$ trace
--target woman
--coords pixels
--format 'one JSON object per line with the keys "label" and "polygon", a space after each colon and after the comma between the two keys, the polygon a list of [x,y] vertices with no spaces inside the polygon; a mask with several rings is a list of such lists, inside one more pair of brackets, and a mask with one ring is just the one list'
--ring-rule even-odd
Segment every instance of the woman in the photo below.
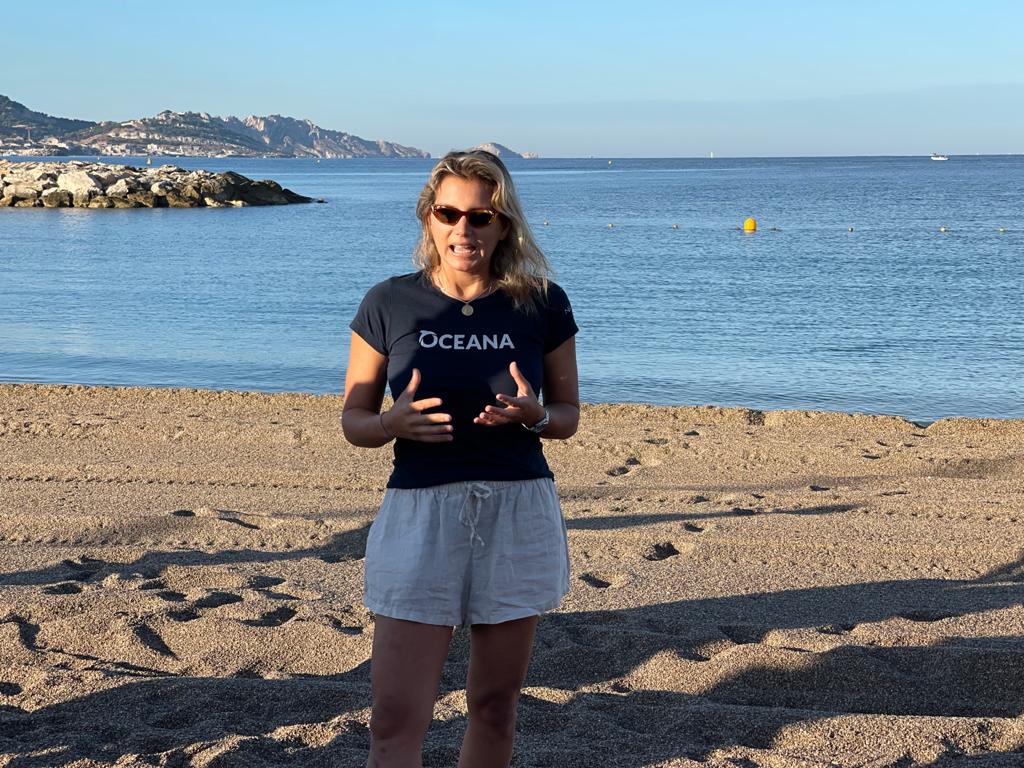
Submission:
{"label": "woman", "polygon": [[[418,766],[454,625],[470,627],[470,662],[467,686],[469,720],[458,765],[465,767],[507,766],[511,756],[517,702],[528,664],[539,614],[557,607],[569,586],[566,530],[539,438],[564,439],[575,434],[580,416],[574,336],[577,330],[566,294],[546,277],[551,268],[529,230],[507,169],[495,155],[476,150],[450,153],[436,164],[416,206],[423,233],[416,254],[417,272],[383,281],[367,293],[353,322],[342,422],[346,438],[356,446],[378,447],[394,440],[394,467],[379,514],[370,529],[366,551],[366,606],[376,614],[372,659],[371,766]],[[380,412],[386,384],[395,395],[393,408]]]}

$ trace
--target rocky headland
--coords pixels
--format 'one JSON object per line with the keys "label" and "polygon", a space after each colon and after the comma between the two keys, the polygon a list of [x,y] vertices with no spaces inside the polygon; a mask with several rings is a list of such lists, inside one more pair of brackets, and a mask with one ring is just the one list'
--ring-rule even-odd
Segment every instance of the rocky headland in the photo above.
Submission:
{"label": "rocky headland", "polygon": [[234,207],[313,202],[312,198],[297,194],[270,180],[253,180],[233,172],[218,173],[202,170],[191,171],[172,165],[142,168],[132,166],[74,161],[64,163],[42,162],[10,162],[0,160],[0,207],[150,208]]}
{"label": "rocky headland", "polygon": [[95,122],[55,117],[35,111],[0,94],[0,155],[41,156],[63,155],[162,156],[365,158],[378,157],[387,158],[430,157],[426,151],[388,141],[365,139],[349,133],[324,128],[312,122],[279,115],[236,117],[217,117],[204,112],[180,112],[166,110],[154,116],[124,121]]}

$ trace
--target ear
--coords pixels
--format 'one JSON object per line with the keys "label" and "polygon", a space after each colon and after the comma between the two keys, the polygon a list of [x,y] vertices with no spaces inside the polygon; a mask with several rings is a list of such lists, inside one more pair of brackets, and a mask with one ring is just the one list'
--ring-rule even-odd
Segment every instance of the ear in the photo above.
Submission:
{"label": "ear", "polygon": [[511,223],[506,219],[504,215],[499,214],[498,219],[500,226],[500,233],[499,242],[505,239],[511,230]]}

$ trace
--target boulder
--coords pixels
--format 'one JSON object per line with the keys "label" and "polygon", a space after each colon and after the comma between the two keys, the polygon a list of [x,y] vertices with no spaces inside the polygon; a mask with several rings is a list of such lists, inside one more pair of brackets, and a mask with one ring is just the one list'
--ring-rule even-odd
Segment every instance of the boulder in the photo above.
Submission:
{"label": "boulder", "polygon": [[159,198],[148,190],[138,190],[140,191],[131,192],[127,195],[127,199],[141,207],[148,207],[152,208],[157,206],[156,200],[161,200],[164,198]]}
{"label": "boulder", "polygon": [[73,170],[58,175],[57,180],[57,186],[61,189],[66,190],[76,197],[81,193],[85,193],[89,195],[102,194],[102,187],[96,176],[85,171],[81,170]]}
{"label": "boulder", "polygon": [[37,207],[37,205],[42,205],[38,198],[34,198],[32,199],[15,199],[12,207]]}
{"label": "boulder", "polygon": [[104,195],[97,195],[90,200],[87,207],[91,209],[108,208],[114,207],[114,204],[112,200]]}
{"label": "boulder", "polygon": [[107,196],[107,198],[112,204],[114,208],[130,208],[141,207],[141,206],[130,200],[124,197],[115,197]]}
{"label": "boulder", "polygon": [[41,190],[33,185],[22,182],[19,182],[14,184],[6,186],[4,190],[4,195],[12,197],[19,200],[36,200],[39,196]]}
{"label": "boulder", "polygon": [[105,194],[110,197],[117,197],[126,198],[132,190],[132,185],[130,185],[127,179],[121,178],[106,188]]}
{"label": "boulder", "polygon": [[218,202],[226,202],[234,197],[235,188],[233,182],[227,178],[228,174],[217,176],[201,181],[200,188],[203,196],[207,199],[211,199]]}
{"label": "boulder", "polygon": [[80,191],[72,193],[73,201],[73,206],[83,208],[88,207],[90,200],[94,195],[88,191]]}
{"label": "boulder", "polygon": [[53,171],[46,168],[36,168],[31,170],[30,170],[25,174],[25,178],[32,181],[56,182],[57,175]]}
{"label": "boulder", "polygon": [[177,191],[172,190],[167,192],[164,196],[167,206],[173,208],[185,208],[196,207],[196,202],[179,194]]}
{"label": "boulder", "polygon": [[57,188],[52,188],[44,191],[41,195],[41,199],[43,206],[48,208],[61,207],[69,207],[72,202],[72,196],[68,191]]}
{"label": "boulder", "polygon": [[157,181],[150,186],[150,190],[154,195],[163,196],[169,192],[174,191],[174,185],[167,181]]}

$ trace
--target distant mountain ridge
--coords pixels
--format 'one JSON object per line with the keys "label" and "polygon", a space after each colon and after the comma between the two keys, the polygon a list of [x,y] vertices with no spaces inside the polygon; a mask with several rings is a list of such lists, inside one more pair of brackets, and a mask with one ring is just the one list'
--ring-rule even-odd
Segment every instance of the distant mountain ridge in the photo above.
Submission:
{"label": "distant mountain ridge", "polygon": [[33,111],[5,96],[0,95],[0,139],[26,137],[29,132],[35,132],[43,139],[43,134],[62,135],[90,127],[96,124],[89,121],[53,117],[44,113]]}
{"label": "distant mountain ridge", "polygon": [[0,153],[11,150],[18,154],[46,155],[68,154],[209,156],[263,156],[336,158],[359,157],[430,157],[429,153],[416,148],[381,140],[369,140],[344,132],[325,129],[310,121],[281,116],[216,117],[204,112],[177,112],[166,110],[152,117],[120,122],[106,121],[99,123],[54,117],[34,111],[4,96],[0,96]]}

